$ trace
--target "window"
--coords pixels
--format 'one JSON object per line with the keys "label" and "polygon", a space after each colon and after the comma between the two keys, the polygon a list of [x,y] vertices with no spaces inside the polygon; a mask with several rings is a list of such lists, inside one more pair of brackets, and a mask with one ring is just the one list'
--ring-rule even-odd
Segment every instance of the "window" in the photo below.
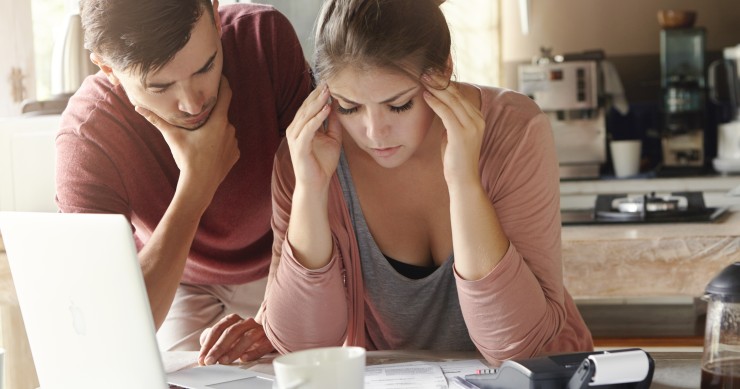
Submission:
{"label": "window", "polygon": [[63,29],[65,25],[67,16],[72,13],[78,11],[76,4],[67,0],[31,0],[32,11],[33,39],[35,63],[36,99],[41,100],[45,100],[49,98],[51,94],[51,68],[53,45],[56,37],[63,37]]}
{"label": "window", "polygon": [[501,86],[500,59],[500,9],[498,0],[446,0],[441,7],[448,21],[452,37],[452,54],[457,80],[491,86]]}
{"label": "window", "polygon": [[[447,18],[451,30],[453,42],[453,57],[457,79],[461,81],[490,85],[500,85],[500,15],[499,0],[446,0],[441,7]],[[56,37],[61,37],[69,14],[78,12],[77,0],[31,0],[33,24],[33,40],[35,63],[35,98],[41,100],[48,99],[51,95],[51,68],[53,45]],[[220,5],[254,2],[270,3],[287,15],[295,27],[303,46],[306,57],[310,62],[312,54],[312,30],[315,17],[321,5],[321,0],[293,2],[289,0],[220,0]]]}

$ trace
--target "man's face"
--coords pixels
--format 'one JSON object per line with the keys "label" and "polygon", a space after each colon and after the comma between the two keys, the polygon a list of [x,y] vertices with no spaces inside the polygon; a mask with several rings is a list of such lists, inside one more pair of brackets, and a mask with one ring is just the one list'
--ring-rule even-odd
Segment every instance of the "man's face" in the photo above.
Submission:
{"label": "man's face", "polygon": [[125,71],[113,69],[113,73],[125,90],[132,104],[146,108],[171,124],[189,130],[197,129],[207,121],[216,102],[223,63],[223,55],[219,31],[209,13],[205,10],[192,29],[189,41],[175,56],[170,62],[156,72],[150,72],[143,83],[138,72]]}

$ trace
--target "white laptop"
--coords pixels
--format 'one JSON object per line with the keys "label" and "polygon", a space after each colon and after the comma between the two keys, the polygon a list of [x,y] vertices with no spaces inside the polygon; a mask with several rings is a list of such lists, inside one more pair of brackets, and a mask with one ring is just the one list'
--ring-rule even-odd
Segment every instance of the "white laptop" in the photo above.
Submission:
{"label": "white laptop", "polygon": [[222,366],[197,367],[165,375],[155,335],[155,330],[130,225],[123,215],[0,212],[0,231],[6,250],[41,389],[142,388],[169,388],[168,382],[184,388],[250,389],[273,388],[272,377],[236,367]]}

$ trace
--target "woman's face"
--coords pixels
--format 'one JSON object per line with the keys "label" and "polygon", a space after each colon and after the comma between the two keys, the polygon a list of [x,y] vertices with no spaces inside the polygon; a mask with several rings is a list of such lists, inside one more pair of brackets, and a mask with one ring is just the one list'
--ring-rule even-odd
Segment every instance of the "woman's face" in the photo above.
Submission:
{"label": "woman's face", "polygon": [[400,166],[416,154],[424,140],[435,118],[435,114],[422,98],[424,87],[420,82],[400,72],[379,68],[365,70],[349,66],[327,81],[332,100],[332,114],[336,116],[357,147],[364,151],[380,165],[387,168]]}

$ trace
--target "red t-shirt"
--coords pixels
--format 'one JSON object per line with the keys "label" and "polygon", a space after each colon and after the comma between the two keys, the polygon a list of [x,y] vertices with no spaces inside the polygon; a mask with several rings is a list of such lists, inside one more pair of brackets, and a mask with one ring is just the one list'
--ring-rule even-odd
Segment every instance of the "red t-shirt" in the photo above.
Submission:
{"label": "red t-shirt", "polygon": [[[262,278],[268,274],[273,239],[270,225],[271,211],[270,182],[273,158],[286,129],[311,88],[311,78],[297,37],[289,21],[270,6],[240,4],[220,8],[224,59],[223,73],[229,81],[233,94],[229,110],[229,121],[235,126],[241,157],[219,187],[211,204],[201,218],[184,271],[183,281],[200,284],[239,284]],[[179,173],[169,148],[160,132],[135,111],[121,87],[112,85],[100,71],[96,76],[88,77],[70,102],[62,117],[61,128],[56,139],[57,155],[56,202],[62,212],[106,213],[123,214],[131,221],[138,249],[145,245],[168,207],[174,195]]]}

